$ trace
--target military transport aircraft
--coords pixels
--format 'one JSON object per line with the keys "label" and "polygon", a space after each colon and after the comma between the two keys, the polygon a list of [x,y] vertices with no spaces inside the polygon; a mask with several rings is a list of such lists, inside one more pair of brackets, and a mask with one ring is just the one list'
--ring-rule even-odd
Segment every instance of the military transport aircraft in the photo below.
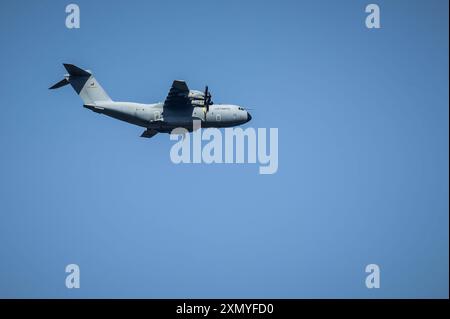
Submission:
{"label": "military transport aircraft", "polygon": [[170,133],[174,128],[182,127],[191,132],[193,128],[193,120],[201,120],[201,127],[230,127],[247,123],[252,118],[249,112],[240,106],[227,104],[214,104],[211,99],[211,95],[206,85],[204,92],[189,89],[185,81],[174,80],[165,102],[146,104],[127,102],[117,102],[112,100],[100,85],[89,70],[84,70],[72,64],[63,64],[68,73],[63,77],[65,78],[48,89],[55,89],[70,84],[81,98],[85,107],[95,112],[99,113],[146,128],[141,137],[151,138],[158,133]]}

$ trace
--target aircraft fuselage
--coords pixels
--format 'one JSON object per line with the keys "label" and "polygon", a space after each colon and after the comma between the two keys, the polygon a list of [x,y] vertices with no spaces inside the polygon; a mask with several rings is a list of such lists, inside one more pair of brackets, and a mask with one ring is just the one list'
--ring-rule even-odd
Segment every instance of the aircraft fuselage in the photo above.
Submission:
{"label": "aircraft fuselage", "polygon": [[236,105],[222,104],[215,104],[210,106],[207,113],[206,108],[201,106],[193,106],[189,108],[184,108],[179,111],[173,112],[164,109],[163,103],[147,104],[128,102],[107,102],[94,105],[85,105],[83,106],[95,112],[136,125],[161,132],[170,132],[173,128],[182,127],[192,132],[192,124],[194,120],[198,120],[202,121],[202,127],[230,127],[246,123],[252,118],[246,110]]}

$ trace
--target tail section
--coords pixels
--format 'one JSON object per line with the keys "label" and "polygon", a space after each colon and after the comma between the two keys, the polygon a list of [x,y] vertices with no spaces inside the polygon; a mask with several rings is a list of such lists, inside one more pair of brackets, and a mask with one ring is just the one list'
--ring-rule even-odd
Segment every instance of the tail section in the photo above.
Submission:
{"label": "tail section", "polygon": [[64,79],[60,81],[48,89],[56,89],[66,85],[71,83],[71,85],[84,102],[84,105],[95,105],[104,102],[111,102],[111,99],[104,90],[94,77],[90,71],[81,69],[74,65],[70,64],[63,64],[69,74],[64,75]]}

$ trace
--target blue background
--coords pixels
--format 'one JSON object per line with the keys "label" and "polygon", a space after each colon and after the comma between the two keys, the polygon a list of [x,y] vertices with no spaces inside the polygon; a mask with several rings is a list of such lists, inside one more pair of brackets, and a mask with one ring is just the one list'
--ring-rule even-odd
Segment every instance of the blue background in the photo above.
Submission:
{"label": "blue background", "polygon": [[[65,28],[67,1],[1,1],[0,18],[1,117],[0,122],[0,297],[211,297],[359,298],[400,297],[448,297],[449,267],[449,188],[448,1],[377,1],[381,9],[381,30],[365,28],[365,1],[76,1],[81,10],[81,29]],[[174,143],[162,133],[151,139],[138,138],[143,129],[84,110],[80,99],[69,86],[53,92],[46,89],[66,73],[61,63],[72,63],[91,70],[113,99],[149,103],[164,100],[173,79],[185,79],[190,87],[200,89],[208,83],[217,102],[227,102],[253,108],[253,120],[244,126],[279,128],[279,171],[273,175],[259,175],[256,164],[226,165],[172,164],[168,152]],[[81,267],[81,289],[65,288],[65,265],[76,262]],[[365,265],[376,262],[381,267],[381,289],[365,288]]]}

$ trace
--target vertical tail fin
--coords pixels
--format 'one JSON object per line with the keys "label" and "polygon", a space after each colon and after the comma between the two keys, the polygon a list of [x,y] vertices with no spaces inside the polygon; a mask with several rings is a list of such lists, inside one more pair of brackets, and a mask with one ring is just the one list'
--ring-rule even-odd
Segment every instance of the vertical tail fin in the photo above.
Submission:
{"label": "vertical tail fin", "polygon": [[106,102],[111,102],[111,99],[98,82],[95,78],[90,71],[81,69],[74,65],[70,64],[63,64],[69,74],[65,75],[64,79],[49,88],[54,89],[70,84],[79,95],[83,101],[85,105],[95,105],[99,103]]}

